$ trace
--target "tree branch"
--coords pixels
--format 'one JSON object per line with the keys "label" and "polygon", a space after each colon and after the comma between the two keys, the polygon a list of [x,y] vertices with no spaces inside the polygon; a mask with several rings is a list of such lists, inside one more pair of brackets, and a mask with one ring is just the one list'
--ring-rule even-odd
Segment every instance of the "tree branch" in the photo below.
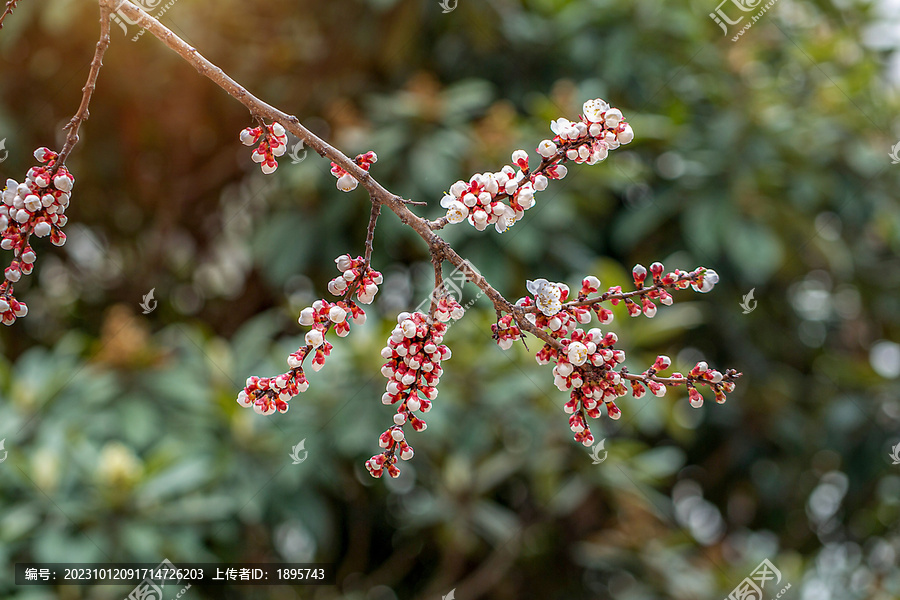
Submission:
{"label": "tree branch", "polygon": [[491,299],[496,308],[511,312],[515,308],[481,276],[468,267],[465,260],[432,230],[430,222],[416,215],[407,208],[408,201],[388,191],[365,170],[361,168],[350,158],[305,128],[296,116],[287,114],[256,97],[169,29],[129,0],[125,0],[118,9],[138,25],[151,33],[190,64],[202,75],[208,78],[245,106],[254,117],[260,117],[278,122],[321,156],[330,159],[358,180],[368,192],[372,201],[385,205],[400,218],[401,222],[413,229],[428,245],[432,254],[438,253],[460,270]]}
{"label": "tree branch", "polygon": [[[373,204],[366,242],[366,268],[371,257],[375,223],[382,205],[386,206],[397,215],[401,222],[415,231],[427,245],[435,268],[435,290],[443,284],[442,261],[448,261],[489,298],[498,314],[509,313],[520,331],[533,334],[560,355],[564,354],[566,347],[556,336],[532,323],[528,318],[536,309],[514,305],[494,288],[436,232],[450,222],[446,216],[431,222],[416,215],[407,206],[411,204],[422,204],[405,199],[387,190],[355,161],[305,128],[296,116],[287,114],[256,97],[178,36],[129,0],[123,0],[118,10],[138,25],[151,33],[190,64],[202,75],[208,78],[247,108],[254,119],[278,122],[321,156],[328,159],[362,185],[367,191]],[[578,153],[582,161],[587,158],[581,155],[585,148],[576,138],[556,136],[557,145],[550,156],[543,156],[541,163],[533,173],[529,170],[527,153],[513,158],[525,178],[535,181],[534,175],[542,175],[548,179],[560,178],[558,171],[567,160],[576,160],[572,153]],[[630,292],[611,290],[591,300],[582,295],[561,307],[569,310],[590,306],[609,300],[631,303],[631,298],[664,292],[666,287],[674,287],[688,279],[697,280],[695,272],[671,281],[656,281],[649,288],[639,284],[637,290]],[[622,379],[664,385],[687,385],[694,397],[694,384],[705,384],[698,376],[662,378],[652,369],[638,375],[632,375],[623,368],[618,372]],[[613,367],[608,364],[600,367],[589,364],[582,368],[586,380],[600,383],[612,373]],[[723,375],[729,386],[741,374],[730,370]],[[312,345],[298,350],[302,362],[312,351]],[[438,300],[433,293],[429,315],[433,318]],[[392,466],[393,455],[390,449],[383,457]],[[576,440],[591,441],[581,433],[576,433]],[[494,199],[509,197],[504,189]],[[294,375],[301,371],[298,366],[288,373]],[[723,385],[717,383],[717,398]]]}

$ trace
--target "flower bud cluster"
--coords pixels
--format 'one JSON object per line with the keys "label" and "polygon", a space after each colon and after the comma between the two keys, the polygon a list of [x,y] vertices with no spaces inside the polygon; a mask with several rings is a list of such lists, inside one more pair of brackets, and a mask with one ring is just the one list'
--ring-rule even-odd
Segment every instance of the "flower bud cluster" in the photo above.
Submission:
{"label": "flower bud cluster", "polygon": [[453,296],[445,295],[436,301],[434,315],[434,319],[439,322],[445,323],[451,320],[457,321],[463,317],[465,313],[465,309]]}
{"label": "flower bud cluster", "polygon": [[523,218],[524,212],[534,205],[536,192],[546,190],[550,180],[565,178],[568,169],[561,163],[569,161],[593,165],[605,159],[609,151],[633,140],[632,128],[623,120],[621,112],[598,98],[584,103],[583,108],[584,114],[578,122],[571,122],[563,118],[551,122],[551,130],[556,134],[554,138],[543,140],[536,150],[542,158],[540,166],[533,171],[529,171],[529,156],[523,149],[516,150],[511,157],[514,166],[506,165],[500,171],[474,174],[468,181],[457,181],[442,198],[441,206],[447,210],[446,219],[452,225],[466,220],[481,232],[491,225],[501,234]]}
{"label": "flower bud cluster", "polygon": [[[706,363],[700,363],[686,376],[676,372],[669,378],[657,377],[657,373],[670,368],[671,360],[665,356],[659,356],[652,367],[640,375],[632,375],[621,365],[625,360],[625,352],[615,347],[618,339],[615,333],[609,332],[604,335],[598,327],[584,331],[580,326],[590,324],[595,314],[602,325],[612,322],[614,313],[600,304],[607,301],[614,305],[625,301],[631,315],[642,314],[652,318],[656,312],[655,300],[671,305],[673,298],[667,290],[692,288],[700,292],[708,292],[719,280],[715,271],[701,267],[689,272],[677,270],[665,274],[663,264],[656,262],[651,265],[649,271],[641,265],[636,265],[632,273],[636,288],[634,292],[623,293],[621,286],[610,287],[605,293],[597,295],[602,283],[594,276],[584,277],[577,299],[570,299],[570,289],[564,284],[541,279],[525,282],[531,296],[519,299],[516,304],[530,324],[544,332],[545,344],[535,356],[539,364],[553,363],[554,384],[562,391],[570,391],[570,400],[564,405],[576,441],[588,446],[595,442],[586,418],[599,418],[601,405],[605,406],[607,415],[615,420],[622,414],[615,401],[627,393],[629,380],[632,393],[635,397],[642,397],[648,389],[658,397],[664,396],[668,386],[687,385],[692,406],[699,407],[704,401],[695,386],[706,385],[713,389],[717,402],[725,402],[725,394],[734,389],[734,381],[740,374],[730,370],[723,373],[710,369]],[[508,349],[522,334],[514,312],[503,316],[492,327],[493,337],[503,349]],[[641,308],[632,298],[640,298]]]}
{"label": "flower bud cluster", "polygon": [[[532,310],[526,313],[526,318],[534,325],[539,328],[548,330],[552,337],[567,337],[577,325],[590,323],[592,319],[591,307],[583,306],[576,306],[568,302],[570,291],[566,284],[549,282],[545,278],[526,282],[527,290],[532,293],[533,297],[520,298],[515,305]],[[606,311],[601,318],[601,324],[612,322],[612,311]]]}
{"label": "flower bud cluster", "polygon": [[238,395],[237,402],[243,407],[252,407],[257,414],[269,415],[277,411],[284,414],[289,408],[288,402],[296,395],[307,390],[310,385],[301,369],[292,369],[285,373],[271,378],[262,378],[254,376],[247,379],[245,388]]}
{"label": "flower bud cluster", "polygon": [[348,290],[356,290],[358,301],[364,304],[371,304],[378,291],[378,286],[384,281],[381,273],[370,268],[362,257],[351,258],[348,253],[335,259],[336,267],[342,274],[330,281],[328,285],[328,291],[335,296],[340,296]]}
{"label": "flower bud cluster", "polygon": [[12,251],[14,256],[8,267],[4,271],[4,279],[0,287],[0,320],[7,325],[14,323],[17,318],[24,317],[28,310],[25,303],[17,301],[13,295],[13,284],[32,272],[37,255],[29,243],[32,234],[39,238],[49,236],[53,245],[62,246],[67,239],[62,230],[67,221],[66,213],[75,179],[64,165],[54,168],[59,155],[45,147],[35,150],[34,157],[44,165],[30,168],[23,184],[9,178],[2,193],[2,203],[0,207],[0,230],[2,234],[0,248]]}
{"label": "flower bud cluster", "polygon": [[362,257],[352,258],[347,253],[335,259],[335,264],[342,275],[329,283],[329,292],[343,298],[335,303],[320,299],[301,311],[298,321],[300,325],[312,328],[305,335],[305,344],[287,358],[289,368],[287,372],[272,378],[250,377],[243,391],[238,394],[237,402],[244,407],[252,406],[257,413],[267,415],[277,410],[282,413],[287,412],[289,401],[295,396],[307,390],[309,385],[304,372],[303,363],[307,357],[312,356],[311,367],[313,371],[320,371],[333,348],[332,344],[326,340],[326,334],[332,330],[340,337],[346,337],[350,331],[350,324],[361,325],[366,321],[366,312],[350,298],[355,290],[361,303],[371,303],[377,291],[377,286],[382,280],[381,274],[368,267]]}
{"label": "flower bud cluster", "polygon": [[691,370],[687,376],[679,372],[674,372],[662,382],[655,375],[666,370],[671,366],[671,360],[668,356],[659,355],[652,367],[631,381],[632,393],[638,399],[646,393],[647,387],[657,398],[666,395],[667,386],[677,387],[683,384],[687,386],[689,395],[689,400],[692,407],[699,408],[703,405],[703,398],[696,386],[707,386],[713,391],[716,402],[722,405],[726,400],[726,394],[732,392],[735,388],[735,379],[741,375],[733,370],[727,370],[723,373],[710,367],[705,361],[698,362]]}
{"label": "flower bud cluster", "polygon": [[603,99],[594,99],[583,103],[583,114],[579,121],[573,122],[563,118],[552,121],[550,127],[555,136],[552,140],[543,140],[538,148],[538,152],[546,159],[552,158],[563,152],[566,159],[579,164],[584,163],[593,165],[606,159],[609,151],[631,142],[634,136],[631,126],[624,119],[620,109],[610,107]]}
{"label": "flower bud cluster", "polygon": [[554,384],[562,391],[570,391],[570,399],[564,406],[566,413],[570,414],[569,423],[575,440],[589,447],[595,441],[585,417],[598,418],[601,414],[601,406],[605,406],[606,414],[613,419],[620,418],[621,412],[614,400],[625,395],[627,389],[619,373],[614,370],[625,360],[625,352],[615,347],[618,339],[615,333],[609,332],[604,335],[600,329],[594,328],[586,331],[580,328],[574,328],[563,338],[559,339],[562,351],[547,343],[535,356],[539,364],[553,363]]}
{"label": "flower bud cluster", "polygon": [[[336,163],[331,162],[331,172],[337,179],[336,187],[340,190],[346,192],[354,190],[358,185],[358,181],[348,172]],[[365,171],[369,171],[371,165],[377,162],[377,156],[374,151],[370,151],[363,154],[359,154],[354,158],[354,162]]]}
{"label": "flower bud cluster", "polygon": [[528,162],[527,154],[522,150],[517,150],[512,156],[514,162],[522,166],[518,171],[509,165],[505,166],[498,172],[477,173],[467,182],[460,180],[453,184],[441,200],[441,206],[447,209],[446,217],[449,223],[454,224],[467,220],[479,231],[485,230],[489,225],[493,225],[498,232],[503,233],[524,217],[524,212],[533,206],[535,192],[546,189],[549,177],[562,178],[565,174],[565,167],[561,166],[554,167],[545,174],[537,173],[526,175]]}
{"label": "flower bud cluster", "polygon": [[[578,296],[578,300],[586,300],[590,295],[598,292],[600,288],[601,284],[600,280],[594,276],[586,276],[582,282],[582,287]],[[600,323],[604,325],[611,323],[614,319],[614,314],[610,309],[603,307],[599,302],[595,302],[590,307],[596,314]]]}
{"label": "flower bud cluster", "polygon": [[382,355],[387,361],[382,367],[382,374],[389,380],[382,400],[383,404],[397,406],[393,425],[380,435],[379,444],[384,450],[366,461],[366,468],[374,478],[381,477],[386,469],[391,478],[399,476],[400,471],[396,464],[398,459],[409,460],[413,455],[413,450],[405,438],[404,427],[408,422],[414,431],[423,431],[427,426],[421,415],[428,412],[438,394],[437,386],[442,372],[441,363],[451,357],[451,351],[442,342],[448,326],[441,321],[431,322],[425,314],[404,312],[398,315],[398,324],[392,331]]}
{"label": "flower bud cluster", "polygon": [[491,326],[493,337],[504,351],[512,347],[513,343],[521,339],[521,331],[516,325],[512,314],[508,314],[501,317],[496,323]]}
{"label": "flower bud cluster", "polygon": [[700,361],[689,373],[687,378],[691,407],[700,408],[703,403],[703,398],[696,389],[696,385],[705,385],[712,389],[717,403],[721,404],[726,401],[726,394],[732,392],[735,387],[733,371],[728,370],[724,373],[709,367],[707,363]]}
{"label": "flower bud cluster", "polygon": [[265,130],[262,126],[245,128],[241,133],[240,140],[246,146],[258,145],[251,154],[252,161],[259,163],[264,174],[271,174],[276,170],[278,165],[275,157],[282,156],[287,150],[287,137],[284,127],[276,122],[270,125],[265,126]]}
{"label": "flower bud cluster", "polygon": [[[665,355],[659,355],[651,368],[641,374],[641,379],[634,379],[630,382],[633,397],[640,398],[644,396],[648,388],[653,395],[657,397],[664,397],[667,391],[667,385],[652,378],[658,373],[667,370],[671,365],[671,359]],[[681,373],[675,372],[668,378],[675,381],[669,383],[669,385],[676,386],[681,384],[677,383],[684,378]]]}
{"label": "flower bud cluster", "polygon": [[654,301],[659,301],[662,305],[672,305],[675,300],[666,288],[675,289],[686,289],[690,287],[698,292],[705,293],[710,291],[719,280],[719,276],[714,270],[703,267],[699,267],[693,271],[688,272],[677,269],[669,273],[664,274],[664,266],[659,261],[650,265],[651,282],[647,281],[648,270],[641,264],[635,265],[632,272],[635,286],[638,291],[647,290],[639,294],[640,298],[637,302],[630,297],[621,298],[622,292],[621,286],[609,287],[610,303],[614,305],[624,302],[630,316],[635,317],[641,315],[651,318],[655,316],[658,308]]}

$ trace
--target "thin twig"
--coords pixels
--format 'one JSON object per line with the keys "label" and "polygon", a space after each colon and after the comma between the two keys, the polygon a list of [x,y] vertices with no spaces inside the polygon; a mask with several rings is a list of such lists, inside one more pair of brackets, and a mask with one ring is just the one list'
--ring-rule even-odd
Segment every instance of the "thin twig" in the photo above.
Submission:
{"label": "thin twig", "polygon": [[[622,378],[632,381],[653,381],[665,385],[677,386],[699,382],[706,384],[710,382],[699,378],[687,376],[681,378],[673,377],[663,377],[653,374],[635,374],[619,371],[618,372]],[[733,381],[741,377],[742,373],[732,370],[728,370],[723,375],[723,382]]]}
{"label": "thin twig", "polygon": [[376,225],[381,211],[381,202],[373,199],[367,231],[367,235],[365,243],[365,254],[364,259],[366,268],[369,267],[373,250],[373,244]]}
{"label": "thin twig", "polygon": [[445,216],[444,216],[434,221],[430,221],[428,224],[431,229],[435,231],[441,229],[449,223],[449,219]]}
{"label": "thin twig", "polygon": [[[682,283],[685,281],[694,281],[699,278],[699,274],[694,275],[686,273],[668,284],[660,282],[647,287],[642,288],[627,292],[606,292],[597,297],[570,301],[562,304],[562,310],[580,307],[592,306],[601,303],[613,300],[630,300],[631,298],[643,296],[658,290],[672,289],[676,288],[678,283]],[[523,308],[525,313],[536,313],[540,311],[536,305]]]}
{"label": "thin twig", "polygon": [[64,129],[68,131],[66,141],[54,166],[54,172],[61,166],[65,164],[66,159],[79,140],[78,132],[82,123],[89,118],[89,105],[94,91],[104,55],[110,43],[110,22],[111,6],[110,2],[101,0],[100,4],[101,18],[100,16],[101,31],[100,38],[97,42],[88,77],[85,85],[82,89],[83,93],[81,103],[75,114]]}
{"label": "thin twig", "polygon": [[4,12],[0,16],[0,28],[2,30],[3,22],[7,15],[12,14],[13,10],[17,7],[18,0],[8,0]]}
{"label": "thin twig", "polygon": [[429,309],[428,322],[433,323],[437,307],[438,299],[444,295],[443,285],[443,274],[442,270],[443,260],[441,255],[432,251],[431,259],[434,271],[434,285]]}

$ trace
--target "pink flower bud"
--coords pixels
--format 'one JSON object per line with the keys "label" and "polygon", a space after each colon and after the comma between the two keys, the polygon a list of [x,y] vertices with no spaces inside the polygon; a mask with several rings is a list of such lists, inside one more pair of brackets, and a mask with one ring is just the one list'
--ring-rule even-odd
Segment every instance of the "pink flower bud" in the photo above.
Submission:
{"label": "pink flower bud", "polygon": [[312,326],[314,323],[314,311],[311,307],[307,307],[302,310],[299,317],[298,321],[300,325],[307,326]]}
{"label": "pink flower bud", "polygon": [[611,128],[615,128],[619,123],[623,116],[620,110],[616,108],[612,108],[605,112],[604,121],[606,127]]}
{"label": "pink flower bud", "polygon": [[346,310],[339,306],[332,306],[329,311],[329,320],[335,323],[343,323],[346,318]]}
{"label": "pink flower bud", "polygon": [[358,185],[358,181],[352,176],[348,173],[341,176],[338,180],[336,184],[338,189],[345,192],[349,192],[355,189]]}
{"label": "pink flower bud", "polygon": [[249,146],[256,144],[259,138],[261,133],[259,128],[247,128],[242,130],[240,136],[240,140],[244,145]]}
{"label": "pink flower bud", "polygon": [[337,268],[341,273],[353,267],[352,260],[349,254],[345,254],[335,259],[335,261]]}
{"label": "pink flower bud", "polygon": [[31,212],[36,212],[42,208],[42,203],[40,197],[33,194],[29,194],[24,200],[24,208]]}
{"label": "pink flower bud", "polygon": [[22,274],[17,262],[13,261],[11,265],[7,267],[4,271],[6,279],[12,282],[18,282],[20,279]]}
{"label": "pink flower bud", "polygon": [[699,392],[694,388],[690,388],[689,393],[690,403],[693,408],[698,408],[702,407],[703,403],[703,399]]}
{"label": "pink flower bud", "polygon": [[637,264],[633,269],[633,277],[636,285],[640,288],[643,284],[646,278],[647,272],[646,268],[642,264]]}
{"label": "pink flower bud", "polygon": [[306,334],[305,339],[307,345],[317,348],[324,343],[324,337],[321,331],[314,329]]}
{"label": "pink flower bud", "polygon": [[525,151],[520,149],[513,152],[511,157],[514,164],[524,171],[528,168],[528,156]]}
{"label": "pink flower bud", "polygon": [[609,402],[606,404],[607,412],[608,416],[613,420],[617,420],[621,418],[621,411],[618,407],[614,402]]}
{"label": "pink flower bud", "polygon": [[553,156],[557,153],[557,147],[555,143],[550,140],[545,139],[537,146],[537,151],[541,156],[545,158],[549,158]]}

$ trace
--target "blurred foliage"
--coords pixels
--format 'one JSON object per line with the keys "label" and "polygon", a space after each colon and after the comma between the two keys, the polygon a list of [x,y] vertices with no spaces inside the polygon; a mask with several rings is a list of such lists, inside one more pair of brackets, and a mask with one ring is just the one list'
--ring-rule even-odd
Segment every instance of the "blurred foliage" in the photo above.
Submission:
{"label": "blurred foliage", "polygon": [[[483,299],[446,337],[453,351],[427,433],[415,436],[416,456],[397,481],[373,481],[363,468],[391,414],[381,404],[380,350],[397,312],[415,306],[430,290],[427,248],[388,213],[379,222],[373,262],[387,277],[368,324],[337,344],[334,355],[287,415],[262,418],[233,401],[246,375],[282,372],[284,358],[301,340],[296,313],[324,292],[337,254],[363,252],[367,196],[337,192],[327,163],[311,152],[297,165],[285,157],[275,176],[262,177],[237,135],[251,121],[245,110],[150,36],[116,28],[81,141],[68,163],[77,180],[64,249],[38,242],[38,269],[16,288],[32,311],[0,336],[0,434],[9,456],[0,466],[0,595],[19,598],[122,598],[128,589],[14,587],[11,564],[26,561],[324,561],[338,564],[338,587],[190,589],[187,598],[438,598],[455,588],[459,599],[723,598],[765,557],[793,584],[784,599],[900,598],[900,472],[888,455],[900,438],[900,259],[899,168],[886,156],[898,138],[897,21],[887,2],[781,0],[734,44],[708,17],[716,0],[676,4],[653,0],[464,0],[448,15],[433,1],[259,2],[179,0],[162,20],[254,93],[289,112],[349,154],[374,148],[380,159],[373,172],[393,192],[431,204],[418,212],[435,219],[441,194],[454,180],[504,165],[515,148],[534,149],[556,116],[576,117],[584,99],[602,96],[623,110],[637,137],[598,167],[575,167],[502,237],[460,226],[444,236],[512,300],[523,294],[525,278],[575,281],[594,273],[607,285],[625,284],[633,263],[715,267],[723,281],[707,296],[684,294],[651,321],[618,315],[614,325],[633,369],[643,370],[658,353],[669,353],[681,369],[698,358],[745,372],[729,403],[691,410],[682,394],[623,401],[623,419],[596,423],[609,455],[599,466],[571,438],[552,376],[519,347],[503,354],[490,339],[492,312]],[[0,169],[5,177],[22,177],[37,146],[60,146],[62,127],[76,107],[98,31],[94,2],[22,0],[0,33],[0,135],[10,153]],[[137,303],[154,287],[158,310],[141,316]],[[305,439],[309,460],[291,465],[290,448]],[[745,316],[738,303],[753,288],[759,307]]]}

